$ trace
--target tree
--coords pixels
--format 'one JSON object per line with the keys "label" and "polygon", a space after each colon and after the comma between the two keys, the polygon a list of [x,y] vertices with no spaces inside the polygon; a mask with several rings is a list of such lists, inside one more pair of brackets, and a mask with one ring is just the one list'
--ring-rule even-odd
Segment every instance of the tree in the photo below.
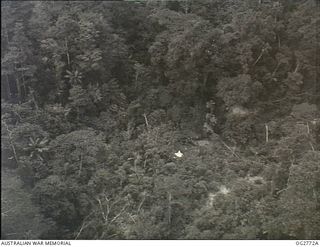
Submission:
{"label": "tree", "polygon": [[[102,239],[303,239],[319,237],[317,224],[319,207],[318,152],[320,145],[318,62],[315,55],[318,48],[316,27],[320,24],[315,0],[291,1],[272,1],[230,0],[198,1],[185,0],[181,1],[71,1],[31,2],[5,1],[1,3],[2,23],[1,37],[2,65],[1,139],[2,165],[5,174],[4,233],[8,239],[15,228],[20,238]],[[26,201],[27,210],[21,209],[19,197]],[[41,229],[43,220],[50,223],[49,229]],[[33,230],[30,235],[24,234],[27,229]]]}
{"label": "tree", "polygon": [[280,209],[280,215],[278,219],[282,223],[283,229],[282,233],[297,239],[317,239],[319,236],[319,228],[317,223],[320,219],[319,208],[319,165],[318,167],[319,152],[315,151],[309,151],[295,164],[290,167],[287,187],[282,191],[279,202]]}
{"label": "tree", "polygon": [[[33,80],[33,76],[35,71],[35,67],[32,60],[28,58],[33,57],[33,50],[29,39],[26,34],[26,28],[23,23],[26,19],[25,15],[21,14],[21,6],[5,2],[1,4],[2,12],[4,15],[2,30],[4,35],[2,39],[3,43],[2,48],[2,77],[3,75],[6,83],[5,88],[10,95],[6,96],[10,98],[15,97],[14,94],[18,94],[16,96],[19,102],[22,102],[26,100],[28,92],[28,87],[30,87]],[[24,4],[25,9],[22,13],[28,12],[32,7],[31,3]],[[16,22],[8,15],[17,13]]]}
{"label": "tree", "polygon": [[14,171],[6,169],[2,169],[1,174],[1,187],[2,191],[1,200],[1,220],[2,224],[1,233],[2,239],[38,239],[42,237],[51,229],[53,229],[53,221],[45,220],[38,207],[34,205],[31,199],[31,193],[24,188],[22,182]]}

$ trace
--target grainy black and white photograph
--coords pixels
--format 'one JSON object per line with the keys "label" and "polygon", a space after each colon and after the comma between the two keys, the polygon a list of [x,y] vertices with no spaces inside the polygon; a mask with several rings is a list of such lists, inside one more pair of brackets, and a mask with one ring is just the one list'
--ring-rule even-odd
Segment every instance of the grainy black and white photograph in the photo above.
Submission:
{"label": "grainy black and white photograph", "polygon": [[320,240],[320,5],[318,0],[126,0],[122,1],[1,1],[1,240],[8,240],[245,240]]}

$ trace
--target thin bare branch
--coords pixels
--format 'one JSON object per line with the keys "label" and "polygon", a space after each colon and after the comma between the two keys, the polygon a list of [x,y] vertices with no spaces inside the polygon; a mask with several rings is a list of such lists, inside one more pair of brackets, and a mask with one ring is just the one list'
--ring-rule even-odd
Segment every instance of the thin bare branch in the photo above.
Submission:
{"label": "thin bare branch", "polygon": [[149,125],[147,117],[145,113],[142,115],[144,116],[145,122],[147,129],[149,129]]}
{"label": "thin bare branch", "polygon": [[145,194],[143,194],[143,197],[138,207],[137,212],[138,213],[139,213],[143,204],[145,200]]}
{"label": "thin bare branch", "polygon": [[231,147],[228,146],[224,141],[220,139],[220,140],[225,147],[232,153],[232,155],[240,159],[240,158]]}
{"label": "thin bare branch", "polygon": [[126,204],[121,210],[110,222],[111,223],[115,221],[115,219],[116,221],[118,217],[119,218],[125,210],[127,208],[128,204]]}
{"label": "thin bare branch", "polygon": [[256,60],[253,65],[254,66],[259,62],[263,55],[265,51],[265,48],[262,49],[260,54]]}

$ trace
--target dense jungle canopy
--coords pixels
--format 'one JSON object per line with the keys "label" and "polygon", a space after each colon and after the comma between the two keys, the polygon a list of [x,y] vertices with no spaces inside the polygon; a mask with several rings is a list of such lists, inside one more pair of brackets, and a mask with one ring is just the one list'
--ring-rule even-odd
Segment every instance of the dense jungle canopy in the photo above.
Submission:
{"label": "dense jungle canopy", "polygon": [[2,172],[1,239],[320,239],[320,44],[319,40],[320,14],[319,2],[314,0],[224,0],[134,1],[1,1],[1,168]]}

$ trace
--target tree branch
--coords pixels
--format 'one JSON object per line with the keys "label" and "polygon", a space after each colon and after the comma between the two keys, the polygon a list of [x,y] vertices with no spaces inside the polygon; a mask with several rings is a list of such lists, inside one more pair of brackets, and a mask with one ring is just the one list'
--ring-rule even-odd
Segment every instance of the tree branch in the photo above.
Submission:
{"label": "tree branch", "polygon": [[265,49],[266,48],[263,48],[259,56],[253,65],[254,66],[257,64],[262,57],[264,53]]}
{"label": "tree branch", "polygon": [[149,129],[149,125],[147,117],[145,113],[142,115],[144,116],[145,122],[147,129]]}
{"label": "tree branch", "polygon": [[86,220],[93,214],[91,213],[85,217],[79,231],[78,232],[75,238],[76,241],[84,229],[90,225],[91,223],[92,222],[87,222],[86,224]]}
{"label": "tree branch", "polygon": [[121,215],[127,207],[128,205],[127,203],[122,209],[110,222],[110,223],[114,222],[117,218],[121,216]]}

